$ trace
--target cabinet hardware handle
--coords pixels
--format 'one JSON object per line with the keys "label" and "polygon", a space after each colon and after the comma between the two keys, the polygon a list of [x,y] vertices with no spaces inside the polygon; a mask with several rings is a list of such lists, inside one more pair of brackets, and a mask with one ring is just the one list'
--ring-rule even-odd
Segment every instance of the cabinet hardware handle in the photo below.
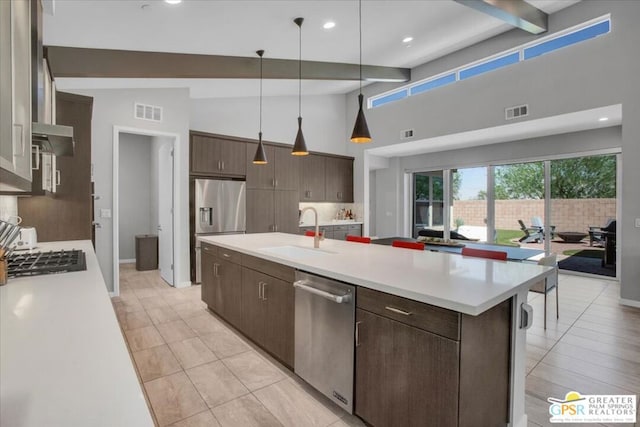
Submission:
{"label": "cabinet hardware handle", "polygon": [[266,288],[267,284],[266,282],[262,282],[262,297],[263,301],[267,301],[266,292]]}
{"label": "cabinet hardware handle", "polygon": [[277,232],[278,230],[278,226],[276,223],[274,226],[274,231]]}
{"label": "cabinet hardware handle", "polygon": [[221,170],[221,164],[220,160],[218,160],[217,165],[218,170]]}
{"label": "cabinet hardware handle", "polygon": [[264,283],[260,281],[259,283],[258,281],[258,297],[261,301],[262,299],[262,283]]}
{"label": "cabinet hardware handle", "polygon": [[231,256],[229,254],[225,253],[221,254],[226,258],[228,258]]}
{"label": "cabinet hardware handle", "polygon": [[56,186],[59,186],[61,183],[61,179],[60,170],[56,170]]}
{"label": "cabinet hardware handle", "polygon": [[275,187],[276,186],[276,182],[275,179],[270,180],[272,181],[272,187]]}
{"label": "cabinet hardware handle", "polygon": [[219,265],[218,263],[214,263],[214,275],[215,277],[219,277],[219,273],[218,269]]}
{"label": "cabinet hardware handle", "polygon": [[[202,249],[206,252],[208,252],[211,250],[207,247],[205,247]],[[198,249],[197,247],[196,249]]]}
{"label": "cabinet hardware handle", "polygon": [[225,162],[223,161],[221,161],[222,166],[222,170],[224,170],[225,166]]}
{"label": "cabinet hardware handle", "polygon": [[360,324],[362,323],[361,321],[357,321],[355,324],[355,346],[358,347],[360,346],[359,335]]}
{"label": "cabinet hardware handle", "polygon": [[274,179],[274,187],[277,187],[278,186],[278,182],[277,179]]}
{"label": "cabinet hardware handle", "polygon": [[385,309],[391,311],[391,312],[407,316],[410,316],[414,313],[388,306],[386,306]]}

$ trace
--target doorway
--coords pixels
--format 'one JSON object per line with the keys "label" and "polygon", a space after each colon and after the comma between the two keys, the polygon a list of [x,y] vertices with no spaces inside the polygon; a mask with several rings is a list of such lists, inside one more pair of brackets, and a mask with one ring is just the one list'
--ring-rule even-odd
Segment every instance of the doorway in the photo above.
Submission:
{"label": "doorway", "polygon": [[[134,263],[145,269],[155,269],[157,259],[157,270],[161,279],[170,286],[175,286],[174,262],[175,256],[175,236],[176,222],[174,214],[176,206],[174,196],[176,185],[174,148],[178,140],[178,135],[138,129],[114,127],[113,216],[113,259],[114,295],[119,295],[120,269],[121,263],[128,263],[132,268]],[[137,264],[135,259],[139,254],[136,245],[144,255]],[[155,250],[157,241],[157,254]]]}

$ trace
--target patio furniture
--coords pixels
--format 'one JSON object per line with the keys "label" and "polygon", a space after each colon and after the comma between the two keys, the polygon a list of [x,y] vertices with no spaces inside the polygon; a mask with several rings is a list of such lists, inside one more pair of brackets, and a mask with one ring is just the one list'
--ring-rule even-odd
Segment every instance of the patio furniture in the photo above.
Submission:
{"label": "patio furniture", "polygon": [[557,255],[553,253],[538,260],[538,265],[551,266],[555,267],[555,272],[550,276],[548,276],[544,279],[534,284],[530,289],[531,292],[542,293],[544,294],[544,329],[546,330],[547,323],[546,319],[547,309],[547,296],[548,292],[555,288],[556,290],[556,310],[557,318],[559,318],[559,307],[558,284],[558,278]]}
{"label": "patio furniture", "polygon": [[[535,216],[531,218],[531,220],[532,228],[536,228],[540,230],[544,236],[544,223],[541,217],[537,216]],[[555,230],[557,226],[551,225],[550,228],[551,238],[554,238],[556,234]]]}
{"label": "patio furniture", "polygon": [[605,248],[604,255],[602,261],[602,267],[611,266],[615,266],[616,262],[616,221],[614,220],[606,227],[602,228],[603,238],[604,236]]}
{"label": "patio furniture", "polygon": [[609,218],[606,223],[604,227],[593,226],[589,226],[589,230],[588,232],[589,236],[590,246],[592,246],[596,243],[604,244],[604,235],[605,231],[602,231],[611,225],[611,223],[615,221],[613,218]]}
{"label": "patio furniture", "polygon": [[556,233],[562,240],[568,243],[578,243],[582,241],[586,236],[587,238],[587,234],[588,233],[567,231],[568,232],[560,232]]}
{"label": "patio furniture", "polygon": [[467,256],[498,260],[507,261],[507,252],[501,251],[497,251],[464,247],[461,252],[462,256]]}
{"label": "patio furniture", "polygon": [[[443,238],[444,233],[443,230],[421,229],[418,233],[419,236],[428,237],[439,238]],[[450,233],[450,239],[459,240],[472,240],[461,234],[455,231],[451,230]]]}
{"label": "patio furniture", "polygon": [[518,220],[519,225],[521,230],[525,233],[525,236],[521,237],[519,240],[520,243],[535,243],[543,240],[543,230],[539,228],[535,227],[527,227],[522,220]]}

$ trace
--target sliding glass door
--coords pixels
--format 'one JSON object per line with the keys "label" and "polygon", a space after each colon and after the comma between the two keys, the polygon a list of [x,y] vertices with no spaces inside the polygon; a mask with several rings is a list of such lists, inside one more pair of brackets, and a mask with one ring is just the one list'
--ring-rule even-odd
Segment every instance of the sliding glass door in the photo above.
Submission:
{"label": "sliding glass door", "polygon": [[414,173],[413,180],[413,192],[414,196],[413,209],[413,224],[412,231],[414,239],[418,236],[418,232],[423,229],[430,229],[443,230],[444,208],[444,198],[443,171],[435,171],[433,172],[424,172]]}

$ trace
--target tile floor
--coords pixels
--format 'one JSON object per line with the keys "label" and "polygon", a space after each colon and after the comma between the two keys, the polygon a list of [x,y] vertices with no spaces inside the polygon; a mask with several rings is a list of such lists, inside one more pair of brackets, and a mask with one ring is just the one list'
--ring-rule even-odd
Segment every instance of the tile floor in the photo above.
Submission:
{"label": "tile floor", "polygon": [[[170,288],[160,279],[157,271],[137,272],[133,264],[123,264],[121,268],[121,296],[113,298],[113,304],[156,422],[160,426],[197,427],[201,426],[242,427],[260,426],[331,427],[364,426],[360,420],[347,414],[314,390],[211,313],[200,300],[200,286],[183,289]],[[567,391],[576,390],[584,394],[640,394],[640,310],[618,305],[619,286],[616,282],[575,276],[560,275],[560,318],[556,319],[555,292],[549,294],[547,331],[542,328],[544,296],[530,292],[530,302],[534,309],[534,324],[528,332],[527,357],[526,410],[530,426],[549,426],[547,396],[562,397]]]}

